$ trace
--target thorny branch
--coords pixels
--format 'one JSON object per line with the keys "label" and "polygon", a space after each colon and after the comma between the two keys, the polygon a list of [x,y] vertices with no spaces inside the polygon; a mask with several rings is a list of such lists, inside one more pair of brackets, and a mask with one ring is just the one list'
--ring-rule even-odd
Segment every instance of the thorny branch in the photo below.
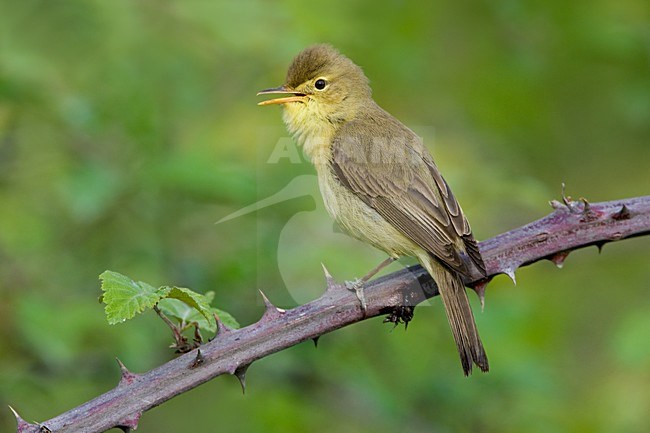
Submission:
{"label": "thorny branch", "polygon": [[[14,411],[18,422],[17,431],[21,433],[66,432],[101,432],[117,426],[126,432],[136,428],[142,413],[217,376],[228,373],[238,377],[244,390],[246,370],[252,362],[309,339],[315,339],[324,334],[371,317],[389,313],[396,307],[403,305],[416,305],[427,298],[437,295],[437,288],[426,272],[417,265],[391,274],[373,281],[366,286],[367,316],[362,315],[357,297],[342,285],[338,284],[325,269],[327,290],[321,297],[309,303],[286,311],[276,307],[262,294],[267,309],[259,321],[239,330],[232,330],[219,323],[218,333],[211,342],[143,374],[132,373],[118,360],[122,378],[115,388],[102,395],[71,410],[40,424],[28,424]],[[631,199],[591,204],[585,200],[573,201],[565,197],[562,202],[554,201],[550,203],[555,210],[550,215],[524,226],[480,243],[480,249],[487,267],[488,278],[481,280],[476,276],[465,282],[474,288],[482,299],[489,279],[498,274],[508,274],[514,281],[514,273],[517,268],[542,259],[549,259],[560,267],[570,251],[592,245],[600,247],[608,242],[650,234],[650,195]]]}

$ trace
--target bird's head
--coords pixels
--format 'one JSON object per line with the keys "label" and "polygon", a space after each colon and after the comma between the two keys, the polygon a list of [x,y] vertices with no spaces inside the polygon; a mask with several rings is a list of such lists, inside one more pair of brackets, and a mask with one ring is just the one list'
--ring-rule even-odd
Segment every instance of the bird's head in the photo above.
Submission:
{"label": "bird's head", "polygon": [[296,56],[289,68],[284,86],[259,91],[258,95],[279,94],[284,96],[260,102],[259,105],[281,104],[284,108],[284,120],[290,132],[302,141],[315,135],[327,135],[342,123],[353,119],[364,105],[371,101],[371,90],[362,69],[329,45],[322,44],[308,47]]}

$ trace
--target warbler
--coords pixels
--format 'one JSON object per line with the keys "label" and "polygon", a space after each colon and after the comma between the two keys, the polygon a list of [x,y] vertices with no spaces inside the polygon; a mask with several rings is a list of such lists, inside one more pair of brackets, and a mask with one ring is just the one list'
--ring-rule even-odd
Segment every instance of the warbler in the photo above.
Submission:
{"label": "warbler", "polygon": [[[282,104],[283,118],[288,130],[315,166],[324,203],[329,213],[348,234],[387,253],[390,258],[363,279],[363,283],[383,266],[401,256],[414,256],[437,283],[465,375],[470,375],[474,363],[483,371],[489,371],[488,360],[478,332],[463,282],[463,276],[477,271],[485,275],[485,266],[467,219],[448,185],[441,175],[431,155],[417,135],[378,105],[373,99],[369,82],[362,69],[330,45],[320,44],[306,48],[295,57],[288,70],[284,85],[260,91],[257,95],[282,94],[279,98],[262,101],[259,105]],[[365,309],[362,283],[355,287]]]}

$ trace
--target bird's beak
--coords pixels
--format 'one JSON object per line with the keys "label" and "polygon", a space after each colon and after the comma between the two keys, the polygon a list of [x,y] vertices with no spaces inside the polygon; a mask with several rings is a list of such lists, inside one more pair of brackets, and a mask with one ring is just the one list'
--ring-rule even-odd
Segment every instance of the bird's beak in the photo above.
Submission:
{"label": "bird's beak", "polygon": [[282,104],[290,102],[305,102],[307,97],[305,94],[297,92],[291,89],[286,86],[279,86],[281,87],[272,88],[263,90],[257,93],[257,95],[276,94],[280,94],[291,95],[289,96],[283,97],[262,101],[258,103],[259,106],[277,104]]}

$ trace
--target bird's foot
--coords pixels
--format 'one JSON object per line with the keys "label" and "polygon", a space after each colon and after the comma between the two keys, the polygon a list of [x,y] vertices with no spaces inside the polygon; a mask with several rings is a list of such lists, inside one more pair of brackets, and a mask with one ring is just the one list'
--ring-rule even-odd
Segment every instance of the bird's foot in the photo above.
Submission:
{"label": "bird's foot", "polygon": [[351,291],[354,291],[361,305],[361,309],[364,316],[366,315],[367,307],[364,292],[364,283],[363,279],[359,279],[351,281],[346,281],[345,284],[346,288]]}

